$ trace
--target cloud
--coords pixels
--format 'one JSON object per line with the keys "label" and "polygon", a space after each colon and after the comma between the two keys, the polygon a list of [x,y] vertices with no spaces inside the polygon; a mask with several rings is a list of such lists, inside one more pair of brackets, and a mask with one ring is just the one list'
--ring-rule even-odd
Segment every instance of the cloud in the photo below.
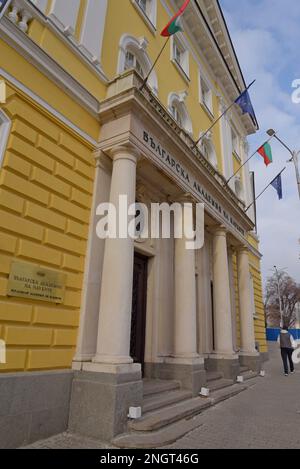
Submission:
{"label": "cloud", "polygon": [[[223,0],[221,2],[238,57],[247,82],[251,82],[255,77],[257,81],[251,89],[251,95],[261,130],[254,136],[250,138],[251,152],[267,139],[265,132],[268,128],[274,128],[282,139],[292,148],[300,148],[300,106],[292,103],[291,95],[293,90],[291,85],[294,79],[300,78],[299,55],[300,29],[300,3],[293,0],[244,0],[239,1]],[[262,268],[265,281],[274,265],[285,269],[300,283],[300,246],[298,242],[300,235],[300,202],[298,198],[294,165],[286,162],[291,155],[278,143],[273,141],[272,146],[274,157],[274,163],[266,169],[262,159],[258,155],[253,158],[251,166],[256,176],[256,189],[258,194],[283,167],[287,167],[283,175],[284,200],[278,201],[276,192],[272,187],[257,201],[258,227],[263,255]]]}

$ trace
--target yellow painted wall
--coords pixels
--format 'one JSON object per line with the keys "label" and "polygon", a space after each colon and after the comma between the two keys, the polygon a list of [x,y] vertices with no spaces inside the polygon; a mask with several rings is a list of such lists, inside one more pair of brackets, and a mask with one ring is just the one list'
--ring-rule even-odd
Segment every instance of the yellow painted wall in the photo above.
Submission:
{"label": "yellow painted wall", "polygon": [[[69,367],[74,354],[79,318],[79,311],[94,173],[93,148],[31,99],[8,83],[8,99],[6,104],[1,106],[11,119],[13,123],[6,153],[0,173],[0,337],[7,341],[8,349],[8,365],[0,365],[0,371],[55,369]],[[5,42],[0,40],[1,67],[97,142],[100,134],[100,126],[96,118],[92,115]],[[147,37],[149,44],[147,50],[153,62],[165,41],[159,33],[170,18],[158,0],[157,25],[157,35],[152,33],[129,0],[109,0],[105,33],[103,42],[102,67],[109,80],[114,78],[117,71],[120,38],[125,32],[137,37]],[[7,281],[11,263],[13,259],[40,264],[67,273],[67,291],[65,304],[58,307],[35,301],[6,298]],[[190,82],[185,81],[170,59],[170,44],[166,49],[157,67],[160,100],[167,107],[169,92],[188,91],[187,105],[193,124],[194,138],[211,125],[211,119],[199,102],[199,61],[204,71],[206,67],[202,57],[198,56],[196,61],[190,53]],[[30,24],[28,35],[37,44],[99,101],[106,95],[106,83],[81,60],[45,25],[34,19]],[[265,340],[263,336],[261,308],[262,302],[260,272],[254,268],[257,312],[256,333],[264,352]],[[218,124],[214,130],[213,137],[218,159],[218,168],[222,171],[220,128]],[[79,39],[86,0],[82,0],[75,35]],[[218,117],[218,97],[213,93],[213,114]],[[237,318],[239,318],[237,276],[235,267],[235,284],[237,303]],[[219,93],[218,85],[206,69],[206,74]]]}
{"label": "yellow painted wall", "polygon": [[[63,368],[70,367],[76,343],[85,255],[87,241],[94,173],[93,148],[68,129],[11,87],[8,87],[8,97],[7,104],[0,106],[12,120],[12,129],[0,174],[0,320],[1,324],[0,337],[7,342],[7,365],[0,364],[0,371],[33,370]],[[23,299],[10,298],[6,297],[8,277],[12,260],[38,264],[48,268],[58,270],[67,274],[67,286],[64,304],[59,306]]]}

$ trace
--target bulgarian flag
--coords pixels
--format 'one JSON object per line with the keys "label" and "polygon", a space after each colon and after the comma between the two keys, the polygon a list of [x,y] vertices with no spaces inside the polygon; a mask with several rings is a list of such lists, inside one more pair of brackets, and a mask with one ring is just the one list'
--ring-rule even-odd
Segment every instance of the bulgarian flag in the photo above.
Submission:
{"label": "bulgarian flag", "polygon": [[264,159],[265,165],[267,166],[273,162],[272,151],[271,147],[269,143],[266,143],[260,147],[257,151]]}
{"label": "bulgarian flag", "polygon": [[190,0],[185,0],[184,4],[182,6],[175,16],[171,19],[167,25],[163,30],[161,33],[161,36],[168,37],[169,37],[175,34],[180,31],[182,31],[182,27],[180,25],[180,19],[187,7],[190,2]]}

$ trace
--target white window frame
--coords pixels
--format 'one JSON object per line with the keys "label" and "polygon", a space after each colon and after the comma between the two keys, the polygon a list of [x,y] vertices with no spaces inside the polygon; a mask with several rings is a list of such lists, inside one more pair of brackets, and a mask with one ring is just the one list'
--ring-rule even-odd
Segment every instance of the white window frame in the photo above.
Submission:
{"label": "white window frame", "polygon": [[[100,66],[101,62],[103,40],[108,4],[108,0],[101,0],[99,3],[94,0],[87,0],[84,15],[79,44],[80,49],[92,62],[95,66]],[[96,30],[96,34],[93,32]]]}
{"label": "white window frame", "polygon": [[[240,175],[236,175],[234,179],[234,191],[237,197],[243,202],[245,201],[245,190],[242,178]],[[237,189],[237,187],[239,184],[239,189]]]}
{"label": "white window frame", "polygon": [[[171,61],[175,66],[184,79],[188,82],[190,81],[189,62],[189,51],[185,46],[182,40],[181,41],[179,35],[176,35],[171,37]],[[181,59],[182,60],[178,61],[175,55],[175,46],[180,52],[181,55]]]}
{"label": "white window frame", "polygon": [[61,29],[66,36],[74,36],[80,7],[80,0],[73,0],[70,2],[66,2],[66,0],[52,0],[51,7],[49,14],[49,17],[58,28]]}
{"label": "white window frame", "polygon": [[[216,152],[215,147],[211,138],[212,137],[208,138],[201,139],[203,132],[200,132],[199,139],[200,137],[200,141],[198,146],[203,155],[215,169],[218,169],[218,161]],[[208,155],[205,155],[205,151],[204,149],[205,147],[208,151]]]}
{"label": "white window frame", "polygon": [[136,9],[138,13],[154,35],[156,33],[157,17],[157,0],[144,0],[146,2],[146,10],[141,6],[140,2],[143,1],[143,0],[131,0],[131,1],[133,5]]}
{"label": "white window frame", "polygon": [[11,121],[4,111],[0,109],[0,167],[1,169],[4,158],[5,153],[11,128]]}
{"label": "white window frame", "polygon": [[48,0],[31,0],[31,1],[38,9],[44,13],[45,13],[47,8]]}
{"label": "white window frame", "polygon": [[199,72],[199,88],[200,102],[205,109],[209,112],[210,116],[214,117],[213,116],[213,98],[212,87],[209,83],[207,79],[203,76],[203,74]]}
{"label": "white window frame", "polygon": [[[135,55],[143,70],[145,77],[152,67],[152,62],[149,57],[146,50],[148,45],[148,41],[144,37],[136,38],[130,35],[126,34],[121,37],[119,45],[119,56],[118,60],[117,73],[121,74],[125,71],[126,55],[127,52],[131,52],[134,56]],[[158,81],[155,69],[151,73],[148,80],[148,84],[153,91],[157,96],[158,92]]]}
{"label": "white window frame", "polygon": [[232,124],[231,129],[231,136],[232,148],[232,152],[241,162],[241,158],[240,154],[241,152],[240,145],[240,138],[238,133]]}
{"label": "white window frame", "polygon": [[180,117],[181,123],[178,123],[179,126],[191,136],[193,136],[193,128],[191,119],[184,101],[185,101],[188,93],[184,92],[179,94],[177,93],[170,93],[168,100],[168,108],[171,115],[176,121],[173,111],[173,107],[176,109]]}

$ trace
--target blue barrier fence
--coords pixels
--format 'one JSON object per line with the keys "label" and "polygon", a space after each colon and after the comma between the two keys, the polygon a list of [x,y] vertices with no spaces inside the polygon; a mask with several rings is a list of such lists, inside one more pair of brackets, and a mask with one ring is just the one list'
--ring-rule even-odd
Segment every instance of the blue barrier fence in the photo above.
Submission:
{"label": "blue barrier fence", "polygon": [[[280,331],[280,329],[278,328],[267,328],[267,340],[270,341],[277,341]],[[295,340],[300,340],[300,329],[290,329],[289,332],[291,333]]]}

